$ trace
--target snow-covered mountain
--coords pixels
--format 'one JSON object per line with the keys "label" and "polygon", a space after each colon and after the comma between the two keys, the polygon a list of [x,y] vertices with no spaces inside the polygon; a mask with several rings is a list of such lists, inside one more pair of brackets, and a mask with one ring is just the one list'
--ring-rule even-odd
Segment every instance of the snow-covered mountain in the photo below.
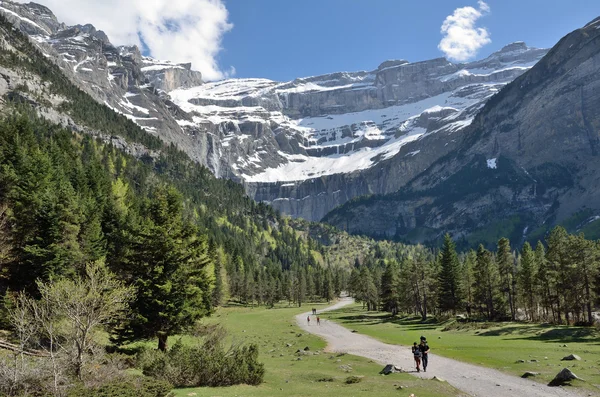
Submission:
{"label": "snow-covered mountain", "polygon": [[32,3],[26,4],[1,1],[0,11],[34,41],[46,55],[54,60],[71,79],[101,102],[122,113],[148,131],[182,148],[194,159],[206,165],[218,176],[242,182],[251,198],[269,203],[287,214],[317,221],[334,208],[355,197],[367,194],[386,194],[397,190],[432,164],[455,148],[456,136],[471,123],[476,113],[492,95],[533,66],[548,51],[528,47],[523,43],[513,43],[485,59],[465,64],[452,63],[443,58],[413,63],[404,60],[383,62],[376,70],[349,73],[344,72],[280,82],[263,79],[232,79],[204,84],[201,74],[192,70],[191,65],[160,61],[142,55],[137,47],[114,47],[106,35],[90,25],[66,26],[58,21],[48,8]]}

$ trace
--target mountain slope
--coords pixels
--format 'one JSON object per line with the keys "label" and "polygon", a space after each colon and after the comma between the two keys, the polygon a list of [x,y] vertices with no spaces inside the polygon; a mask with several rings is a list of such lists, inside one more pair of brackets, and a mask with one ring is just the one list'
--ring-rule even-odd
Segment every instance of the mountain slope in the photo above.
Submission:
{"label": "mountain slope", "polygon": [[[217,178],[205,167],[190,159],[187,154],[153,136],[126,117],[101,104],[72,83],[58,67],[0,14],[0,186],[0,295],[10,287],[15,291],[27,285],[32,288],[36,277],[72,274],[85,263],[105,256],[112,267],[121,268],[121,240],[143,220],[141,210],[160,188],[177,189],[181,194],[186,220],[197,226],[199,235],[209,243],[212,263],[208,270],[221,269],[223,296],[229,293],[241,299],[265,299],[265,279],[280,298],[284,283],[303,274],[316,278],[332,270],[325,268],[324,248],[308,236],[297,232],[272,208],[248,198],[239,184]],[[217,275],[212,273],[208,276],[217,280]]]}
{"label": "mountain slope", "polygon": [[60,23],[48,8],[31,3],[25,4],[2,1],[0,11],[25,33],[74,82],[98,101],[123,114],[150,133],[176,145],[194,160],[206,166],[218,177],[229,178],[243,183],[248,194],[257,201],[269,203],[284,213],[317,221],[333,208],[359,195],[392,193],[397,190],[439,158],[453,150],[460,134],[489,97],[532,66],[545,54],[546,50],[527,47],[524,43],[514,43],[483,60],[464,64],[454,64],[443,58],[413,63],[401,60],[384,62],[373,71],[335,73],[283,82],[260,79],[233,79],[211,83],[203,83],[200,73],[192,71],[190,65],[181,65],[142,56],[136,47],[113,46],[106,35],[90,25],[70,27]]}
{"label": "mountain slope", "polygon": [[575,231],[597,221],[600,210],[600,164],[598,160],[600,123],[600,18],[596,20],[564,37],[540,62],[490,99],[463,134],[456,150],[442,158],[396,193],[362,198],[333,211],[325,218],[328,222],[351,231],[414,241],[423,241],[437,238],[446,230],[458,237],[465,237],[465,243],[490,242],[500,235],[510,235],[514,241],[539,238],[552,224],[569,223]]}

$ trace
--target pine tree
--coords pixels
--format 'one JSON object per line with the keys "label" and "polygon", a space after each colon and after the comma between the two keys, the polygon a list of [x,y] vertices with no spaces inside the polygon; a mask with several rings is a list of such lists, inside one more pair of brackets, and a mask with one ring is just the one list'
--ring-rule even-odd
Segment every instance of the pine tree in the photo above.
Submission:
{"label": "pine tree", "polygon": [[497,262],[500,275],[501,285],[501,289],[504,294],[509,305],[511,319],[515,322],[516,316],[516,311],[515,292],[513,287],[515,279],[515,274],[514,259],[511,252],[510,243],[507,238],[502,238],[498,241]]}
{"label": "pine tree", "polygon": [[322,297],[329,302],[334,299],[334,284],[333,275],[330,267],[325,270],[325,274],[323,280],[323,284],[322,289],[323,294]]}
{"label": "pine tree", "polygon": [[195,323],[195,321],[209,313],[211,300],[208,279],[205,269],[210,263],[206,238],[200,236],[195,228],[183,220],[183,208],[180,194],[171,188],[158,188],[154,193],[153,199],[147,203],[144,217],[130,238],[126,262],[132,274],[137,293],[131,307],[133,314],[131,321],[123,326],[120,333],[122,340],[158,337],[158,349],[166,350],[168,337]]}
{"label": "pine tree", "polygon": [[494,262],[492,253],[480,245],[477,252],[477,256],[474,271],[474,301],[482,310],[488,319],[493,319],[497,314],[497,308],[499,301],[499,286],[500,282],[497,268]]}
{"label": "pine tree", "polygon": [[462,293],[460,283],[459,266],[459,262],[454,243],[449,234],[445,234],[444,241],[440,260],[441,270],[439,276],[439,284],[440,290],[438,300],[438,306],[442,312],[451,312],[455,314],[462,304]]}
{"label": "pine tree", "polygon": [[537,267],[536,256],[529,243],[526,241],[522,248],[520,260],[521,266],[520,271],[518,275],[519,285],[521,293],[524,297],[525,310],[528,317],[532,320],[536,319],[536,288]]}
{"label": "pine tree", "polygon": [[477,253],[471,249],[464,257],[462,264],[461,275],[462,288],[464,292],[465,296],[465,303],[467,314],[471,317],[472,308],[474,304],[474,269],[476,265],[477,257]]}
{"label": "pine tree", "polygon": [[396,262],[392,260],[387,263],[385,271],[382,276],[381,285],[381,304],[382,310],[390,312],[394,315],[398,313],[399,299],[400,301],[399,290],[399,279],[398,281],[399,270]]}

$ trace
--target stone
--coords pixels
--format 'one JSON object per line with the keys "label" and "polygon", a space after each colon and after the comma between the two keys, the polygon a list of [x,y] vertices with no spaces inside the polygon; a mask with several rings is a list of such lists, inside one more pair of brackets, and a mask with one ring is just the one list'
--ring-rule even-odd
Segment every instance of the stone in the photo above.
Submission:
{"label": "stone", "polygon": [[388,375],[394,373],[399,372],[401,371],[397,371],[395,366],[391,364],[387,364],[379,373],[379,374]]}
{"label": "stone", "polygon": [[435,376],[431,379],[439,382],[447,382],[444,379],[436,376]]}
{"label": "stone", "polygon": [[540,374],[536,372],[527,371],[520,377],[523,378],[527,378],[534,377]]}
{"label": "stone", "polygon": [[572,371],[567,368],[563,368],[555,377],[549,384],[549,386],[559,386],[563,385],[568,384],[573,380],[579,379]]}
{"label": "stone", "polygon": [[580,361],[581,359],[578,355],[574,354],[569,354],[571,355],[566,356],[561,359],[561,361],[571,361],[575,360]]}
{"label": "stone", "polygon": [[310,351],[310,348],[307,346],[302,350],[306,351]]}
{"label": "stone", "polygon": [[525,360],[521,359],[520,359],[515,362],[517,363],[525,363]]}

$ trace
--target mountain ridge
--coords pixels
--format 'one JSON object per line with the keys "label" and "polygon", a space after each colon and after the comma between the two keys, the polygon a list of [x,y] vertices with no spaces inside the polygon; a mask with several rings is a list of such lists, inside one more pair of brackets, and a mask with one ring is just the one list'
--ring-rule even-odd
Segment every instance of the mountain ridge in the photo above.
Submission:
{"label": "mountain ridge", "polygon": [[[265,79],[235,79],[205,83],[200,73],[194,72],[190,66],[144,57],[136,47],[113,46],[103,32],[90,25],[69,27],[60,23],[47,7],[3,1],[0,8],[23,31],[76,83],[100,102],[125,115],[147,131],[182,149],[194,160],[208,167],[217,176],[243,183],[248,194],[257,201],[262,201],[291,216],[319,220],[332,209],[357,196],[392,192],[454,146],[452,135],[468,125],[479,107],[496,91],[534,64],[547,50],[529,48],[523,43],[512,43],[483,60],[462,64],[454,64],[442,58],[411,63],[403,60],[387,60],[371,71],[342,72],[299,78],[289,82],[276,82]],[[378,167],[384,168],[383,175],[373,178]],[[429,145],[438,147],[438,151],[426,151]],[[446,137],[431,139],[436,134]]]}
{"label": "mountain ridge", "polygon": [[[330,213],[325,220],[353,232],[379,230],[380,235],[413,242],[439,238],[443,230],[468,240],[467,247],[482,242],[489,244],[500,234],[509,235],[514,241],[539,239],[554,223],[571,224],[571,231],[586,230],[591,237],[598,237],[598,168],[597,163],[600,122],[597,110],[600,99],[596,92],[599,84],[600,32],[595,22],[576,30],[560,40],[536,66],[516,79],[488,101],[463,134],[463,140],[455,151],[441,158],[429,169],[409,182],[405,187],[394,194],[361,198]],[[361,224],[360,219],[368,219],[372,224]],[[385,212],[385,217],[374,215]]]}

